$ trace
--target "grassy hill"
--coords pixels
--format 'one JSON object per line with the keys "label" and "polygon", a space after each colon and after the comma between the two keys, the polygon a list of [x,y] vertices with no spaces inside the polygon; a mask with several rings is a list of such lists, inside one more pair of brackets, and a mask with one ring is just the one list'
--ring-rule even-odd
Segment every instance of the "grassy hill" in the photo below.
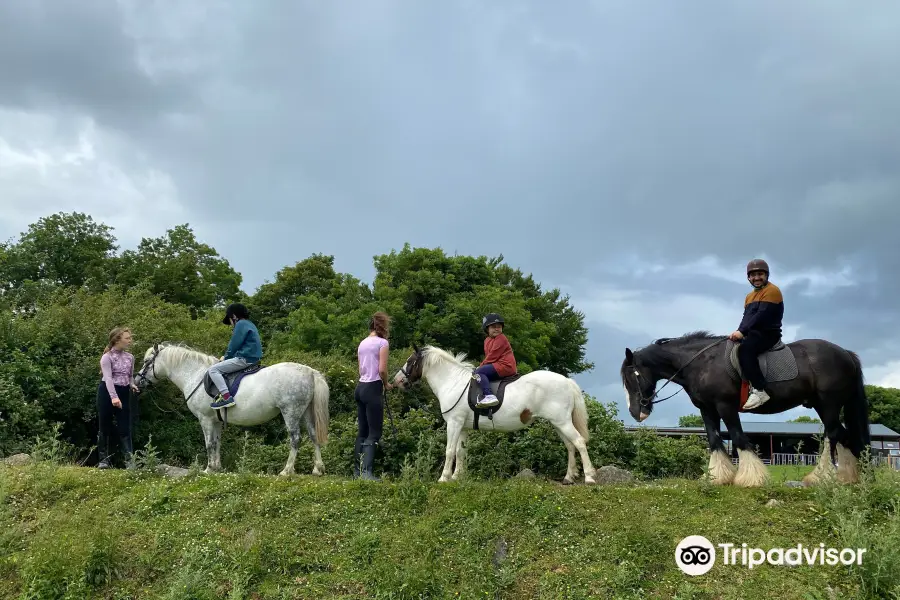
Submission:
{"label": "grassy hill", "polygon": [[[191,475],[175,480],[147,472],[103,471],[44,462],[18,467],[0,466],[0,598],[153,598],[180,599],[233,598],[736,598],[874,598],[900,592],[900,526],[897,473],[880,470],[857,488],[793,489],[779,485],[757,490],[718,488],[696,481],[674,480],[604,486],[565,486],[539,479],[437,484],[412,477],[380,483],[300,476],[287,479],[247,474]],[[716,566],[705,576],[687,577],[674,562],[675,547],[684,536],[698,534],[719,542],[745,543],[759,548],[824,545],[838,547],[861,545],[869,549],[863,567],[825,566],[772,567]]]}

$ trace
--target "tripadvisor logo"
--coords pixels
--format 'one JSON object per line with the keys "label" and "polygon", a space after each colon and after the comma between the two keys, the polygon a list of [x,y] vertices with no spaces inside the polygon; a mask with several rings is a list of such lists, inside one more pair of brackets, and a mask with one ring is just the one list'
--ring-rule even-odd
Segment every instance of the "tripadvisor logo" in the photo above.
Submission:
{"label": "tripadvisor logo", "polygon": [[721,543],[714,545],[704,536],[691,535],[680,541],[675,550],[675,561],[681,571],[688,575],[695,576],[702,575],[710,571],[716,562],[717,548],[721,550],[722,565],[731,566],[743,566],[751,569],[764,564],[775,566],[788,566],[811,565],[830,566],[860,564],[867,549],[861,548],[846,548],[842,549],[828,548],[822,543],[810,548],[799,544],[790,548],[773,548],[766,551],[762,549],[749,547],[746,543],[737,546],[732,543]]}
{"label": "tripadvisor logo", "polygon": [[693,535],[685,538],[677,545],[675,552],[675,557],[676,563],[681,570],[688,575],[695,576],[705,574],[712,568],[715,563],[716,552],[714,547],[708,539],[702,536]]}

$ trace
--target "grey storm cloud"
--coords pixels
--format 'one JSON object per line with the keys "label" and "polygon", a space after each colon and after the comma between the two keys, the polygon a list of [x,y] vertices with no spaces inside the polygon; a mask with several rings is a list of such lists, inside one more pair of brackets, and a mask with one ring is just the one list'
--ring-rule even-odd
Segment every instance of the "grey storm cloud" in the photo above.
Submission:
{"label": "grey storm cloud", "polygon": [[[371,271],[371,257],[407,242],[471,254],[505,255],[508,261],[555,285],[590,279],[659,293],[687,288],[733,305],[738,322],[744,292],[739,270],[750,257],[764,254],[781,268],[772,279],[811,269],[834,274],[848,266],[856,284],[810,295],[810,284],[793,284],[787,312],[804,323],[804,331],[823,332],[888,359],[888,326],[895,328],[900,255],[893,235],[900,223],[900,118],[900,5],[885,4],[867,11],[849,3],[717,2],[502,2],[368,3],[286,2],[273,5],[126,1],[116,2],[0,2],[0,105],[23,110],[82,114],[121,134],[155,167],[171,176],[192,221],[243,273],[250,288],[313,251],[335,254],[338,267],[364,277]],[[737,270],[737,284],[696,272],[634,279],[614,270],[629,258],[673,268],[710,256]],[[593,324],[591,348],[609,358],[593,377],[609,385],[621,344],[648,342]],[[242,222],[240,245],[232,244],[236,221]]]}

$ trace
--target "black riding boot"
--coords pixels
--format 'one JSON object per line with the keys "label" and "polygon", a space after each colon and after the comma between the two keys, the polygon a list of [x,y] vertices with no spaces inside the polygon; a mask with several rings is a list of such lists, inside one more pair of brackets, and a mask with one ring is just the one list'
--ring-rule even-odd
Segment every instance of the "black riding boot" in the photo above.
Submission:
{"label": "black riding boot", "polygon": [[103,470],[112,468],[108,450],[108,439],[106,435],[101,432],[98,436],[97,450],[98,452],[98,463],[97,468]]}
{"label": "black riding boot", "polygon": [[363,479],[375,481],[380,481],[373,473],[373,468],[376,446],[374,442],[365,442],[363,445],[363,465],[361,474],[361,478]]}
{"label": "black riding boot", "polygon": [[356,439],[353,458],[353,478],[359,478],[360,474],[360,463],[362,456],[362,446],[365,439],[361,437],[357,437]]}
{"label": "black riding boot", "polygon": [[120,441],[124,456],[126,469],[133,469],[135,468],[133,455],[132,436],[120,436]]}

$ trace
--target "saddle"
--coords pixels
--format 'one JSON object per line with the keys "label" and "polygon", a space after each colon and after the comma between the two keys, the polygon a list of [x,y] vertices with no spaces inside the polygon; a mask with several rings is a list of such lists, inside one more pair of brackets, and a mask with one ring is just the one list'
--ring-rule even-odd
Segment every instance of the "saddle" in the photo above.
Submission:
{"label": "saddle", "polygon": [[[256,373],[266,367],[260,363],[255,363],[242,370],[231,373],[223,374],[226,385],[232,398],[235,398],[238,392],[240,384],[244,377]],[[207,395],[214,398],[219,394],[219,390],[212,381],[207,371],[202,382]],[[217,409],[216,414],[220,421],[226,422],[221,415],[221,409]],[[225,408],[226,420],[227,418],[227,408]]]}
{"label": "saddle", "polygon": [[[799,373],[796,357],[790,347],[779,341],[770,349],[758,355],[758,362],[765,381],[771,383],[789,381],[797,377]],[[726,361],[726,370],[732,379],[741,383],[740,406],[743,407],[747,400],[749,392],[749,384],[744,378],[740,366],[738,356],[739,343],[728,340],[725,347]]]}
{"label": "saddle", "polygon": [[476,408],[476,404],[483,396],[480,385],[473,374],[469,387],[468,402],[470,409],[474,412],[473,423],[473,429],[479,430],[478,422],[481,415],[493,420],[493,414],[502,407],[505,393],[506,386],[522,377],[521,373],[516,374],[499,380],[490,382],[490,388],[500,402],[495,406],[483,408]]}

